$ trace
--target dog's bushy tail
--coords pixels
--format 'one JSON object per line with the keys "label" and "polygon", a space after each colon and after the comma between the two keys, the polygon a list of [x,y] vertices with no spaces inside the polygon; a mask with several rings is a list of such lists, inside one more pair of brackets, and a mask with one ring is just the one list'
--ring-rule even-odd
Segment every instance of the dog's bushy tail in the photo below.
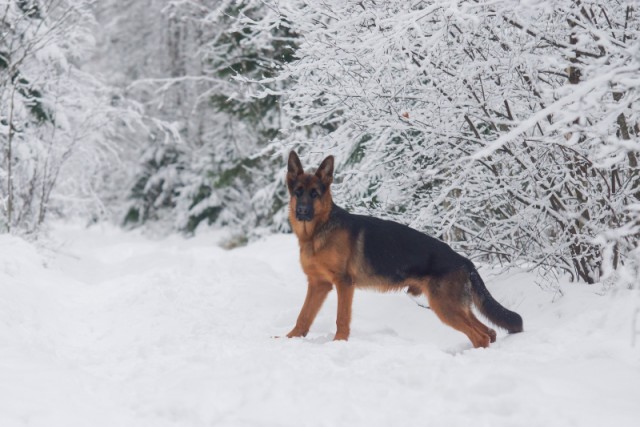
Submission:
{"label": "dog's bushy tail", "polygon": [[510,333],[517,333],[523,331],[523,321],[520,315],[507,309],[498,302],[493,297],[489,292],[473,263],[469,262],[468,266],[473,298],[474,303],[481,313],[496,325],[506,330]]}

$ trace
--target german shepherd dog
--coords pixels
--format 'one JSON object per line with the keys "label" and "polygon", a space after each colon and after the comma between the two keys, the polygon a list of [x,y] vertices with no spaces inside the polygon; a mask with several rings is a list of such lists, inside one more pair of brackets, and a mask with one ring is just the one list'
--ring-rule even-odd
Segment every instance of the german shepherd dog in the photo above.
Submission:
{"label": "german shepherd dog", "polygon": [[329,292],[335,286],[338,299],[336,340],[347,340],[349,336],[354,288],[369,288],[381,291],[396,291],[405,290],[415,296],[423,294],[428,298],[430,308],[446,324],[466,334],[475,347],[487,347],[496,340],[496,332],[479,321],[471,310],[472,302],[490,321],[512,333],[522,332],[523,328],[522,316],[503,307],[491,296],[473,263],[450,248],[446,243],[401,224],[368,216],[351,214],[334,204],[330,188],[333,180],[334,156],[326,157],[314,174],[305,173],[297,154],[293,151],[289,154],[286,182],[290,194],[289,219],[293,230],[299,240],[301,265],[308,279],[307,295],[294,327],[286,337],[305,337]]}

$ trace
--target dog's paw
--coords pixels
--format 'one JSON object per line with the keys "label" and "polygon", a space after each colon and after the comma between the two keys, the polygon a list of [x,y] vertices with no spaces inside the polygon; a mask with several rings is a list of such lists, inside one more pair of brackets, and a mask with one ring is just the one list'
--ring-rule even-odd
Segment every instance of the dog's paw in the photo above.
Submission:
{"label": "dog's paw", "polygon": [[347,341],[349,336],[348,334],[342,333],[336,333],[335,337],[334,337],[333,341]]}
{"label": "dog's paw", "polygon": [[298,330],[294,328],[294,329],[287,334],[286,337],[289,338],[305,337],[307,334],[307,332]]}

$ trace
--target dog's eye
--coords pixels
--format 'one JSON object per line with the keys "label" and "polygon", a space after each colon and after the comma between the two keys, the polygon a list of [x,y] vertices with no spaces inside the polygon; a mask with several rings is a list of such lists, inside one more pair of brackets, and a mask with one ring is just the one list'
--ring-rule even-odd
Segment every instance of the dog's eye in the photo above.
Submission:
{"label": "dog's eye", "polygon": [[304,190],[301,188],[299,188],[295,190],[294,193],[296,197],[301,197],[303,194]]}
{"label": "dog's eye", "polygon": [[319,198],[319,192],[317,190],[313,189],[310,192],[310,197],[313,199],[317,198],[318,196]]}

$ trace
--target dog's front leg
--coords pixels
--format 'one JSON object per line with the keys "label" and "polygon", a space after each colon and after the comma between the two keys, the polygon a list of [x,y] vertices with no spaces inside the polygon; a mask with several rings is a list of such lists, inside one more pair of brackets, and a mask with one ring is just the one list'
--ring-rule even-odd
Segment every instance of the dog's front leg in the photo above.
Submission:
{"label": "dog's front leg", "polygon": [[305,300],[299,315],[295,326],[287,335],[288,338],[306,336],[313,322],[332,287],[331,283],[325,281],[313,279],[309,279],[308,288]]}
{"label": "dog's front leg", "polygon": [[350,333],[350,325],[352,308],[352,304],[355,287],[351,284],[336,284],[338,300],[337,319],[336,318],[337,331],[334,340],[348,340]]}

